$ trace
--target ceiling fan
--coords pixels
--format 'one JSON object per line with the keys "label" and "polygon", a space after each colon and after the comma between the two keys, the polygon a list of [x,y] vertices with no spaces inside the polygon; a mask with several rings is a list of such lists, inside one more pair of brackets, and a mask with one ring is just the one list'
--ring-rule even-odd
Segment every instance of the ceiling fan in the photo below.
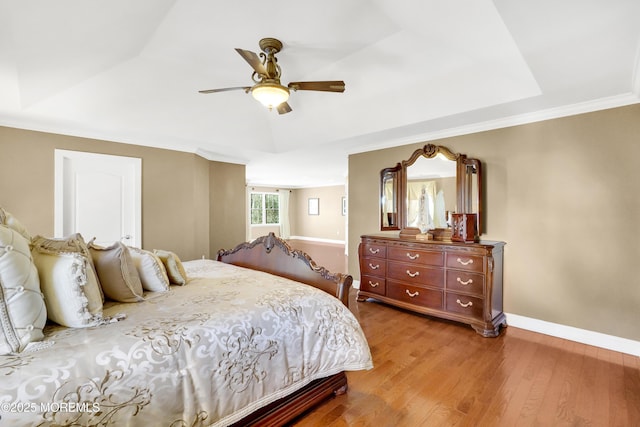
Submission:
{"label": "ceiling fan", "polygon": [[274,38],[263,38],[258,42],[262,52],[258,55],[254,52],[237,48],[235,49],[253,68],[252,80],[256,83],[252,86],[231,87],[198,91],[204,94],[243,89],[247,93],[251,92],[254,98],[270,110],[276,108],[279,114],[284,114],[293,111],[287,102],[291,90],[295,91],[302,90],[334,92],[345,92],[345,81],[322,81],[290,82],[286,87],[280,83],[281,69],[275,56],[283,47],[282,43]]}

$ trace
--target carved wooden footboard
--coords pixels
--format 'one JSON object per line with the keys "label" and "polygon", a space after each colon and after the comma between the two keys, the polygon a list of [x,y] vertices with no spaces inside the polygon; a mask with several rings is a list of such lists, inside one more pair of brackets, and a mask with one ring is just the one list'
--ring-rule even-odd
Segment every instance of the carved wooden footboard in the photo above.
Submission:
{"label": "carved wooden footboard", "polygon": [[[242,243],[232,250],[219,250],[216,260],[281,276],[316,287],[335,296],[348,306],[349,290],[353,281],[352,276],[343,274],[332,274],[323,267],[319,267],[306,253],[293,249],[283,240],[270,233],[251,242]],[[335,375],[317,380],[290,395],[256,411],[233,425],[238,426],[279,426],[284,425],[319,403],[331,396],[345,393],[348,387],[346,373],[342,372]]]}
{"label": "carved wooden footboard", "polygon": [[353,281],[353,276],[339,273],[333,274],[323,267],[318,266],[306,253],[292,248],[283,240],[277,237],[272,232],[267,235],[260,237],[251,242],[242,243],[232,250],[220,250],[217,255],[217,260],[223,262],[266,272],[301,282],[318,288],[335,296],[348,306],[348,294]]}

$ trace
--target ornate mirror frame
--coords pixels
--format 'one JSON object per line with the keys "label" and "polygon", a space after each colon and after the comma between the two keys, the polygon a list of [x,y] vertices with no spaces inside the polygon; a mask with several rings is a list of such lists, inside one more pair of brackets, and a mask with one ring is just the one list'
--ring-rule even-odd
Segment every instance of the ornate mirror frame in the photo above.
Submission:
{"label": "ornate mirror frame", "polygon": [[477,213],[477,230],[478,236],[482,231],[481,227],[483,214],[482,197],[482,171],[480,159],[468,158],[465,154],[455,153],[446,147],[427,144],[422,148],[415,151],[410,158],[401,162],[390,168],[383,169],[380,173],[380,203],[381,211],[380,230],[402,230],[407,229],[407,214],[408,208],[407,185],[407,168],[415,163],[419,157],[433,158],[440,154],[446,158],[456,162],[456,193],[457,213]]}

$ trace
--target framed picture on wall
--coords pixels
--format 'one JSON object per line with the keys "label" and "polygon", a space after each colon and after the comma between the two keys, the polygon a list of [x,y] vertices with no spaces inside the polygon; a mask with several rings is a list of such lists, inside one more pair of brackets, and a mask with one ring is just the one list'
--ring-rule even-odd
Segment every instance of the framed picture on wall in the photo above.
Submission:
{"label": "framed picture on wall", "polygon": [[319,198],[309,198],[308,201],[308,215],[319,215]]}
{"label": "framed picture on wall", "polygon": [[342,196],[342,215],[345,216],[346,216],[347,212],[347,200],[346,196]]}

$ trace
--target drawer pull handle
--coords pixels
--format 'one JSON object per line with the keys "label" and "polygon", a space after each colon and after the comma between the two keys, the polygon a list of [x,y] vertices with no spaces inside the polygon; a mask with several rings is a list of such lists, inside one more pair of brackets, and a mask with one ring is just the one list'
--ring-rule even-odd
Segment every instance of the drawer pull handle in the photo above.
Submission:
{"label": "drawer pull handle", "polygon": [[380,268],[380,265],[378,264],[374,265],[370,263],[369,262],[369,267],[374,270],[376,270]]}
{"label": "drawer pull handle", "polygon": [[370,281],[369,282],[369,286],[373,288],[375,288],[379,286],[379,282],[373,283]]}
{"label": "drawer pull handle", "polygon": [[413,298],[419,295],[419,292],[417,291],[413,292],[415,293],[410,292],[407,288],[406,291],[407,295],[408,295],[412,298]]}
{"label": "drawer pull handle", "polygon": [[472,306],[473,306],[472,300],[467,303],[462,303],[459,298],[455,301],[461,306],[465,308]]}
{"label": "drawer pull handle", "polygon": [[369,248],[369,252],[372,254],[376,254],[380,252],[380,249],[376,248],[377,249]]}
{"label": "drawer pull handle", "polygon": [[463,281],[460,277],[457,277],[457,282],[465,286],[473,283],[473,279],[468,279],[467,281]]}
{"label": "drawer pull handle", "polygon": [[465,266],[471,264],[473,264],[473,259],[470,259],[466,261],[464,261],[459,258],[457,258],[457,262]]}
{"label": "drawer pull handle", "polygon": [[406,253],[406,255],[409,259],[414,260],[419,258],[420,256],[420,254],[417,254],[413,255],[410,253]]}
{"label": "drawer pull handle", "polygon": [[406,270],[406,272],[409,276],[413,278],[414,277],[415,277],[419,276],[420,272],[418,271],[414,272],[416,273],[411,273],[410,270]]}

